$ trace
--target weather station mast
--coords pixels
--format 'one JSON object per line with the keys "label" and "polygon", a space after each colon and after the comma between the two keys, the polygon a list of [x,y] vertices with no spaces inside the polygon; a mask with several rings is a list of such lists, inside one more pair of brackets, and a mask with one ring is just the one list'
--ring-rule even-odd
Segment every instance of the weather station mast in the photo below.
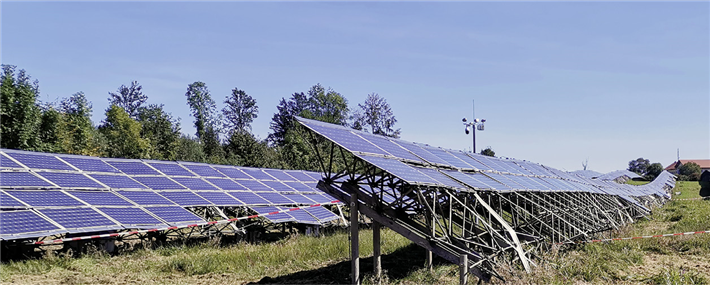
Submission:
{"label": "weather station mast", "polygon": [[487,121],[484,119],[475,118],[475,104],[473,100],[472,99],[472,104],[474,109],[473,112],[473,118],[471,122],[467,122],[469,121],[464,117],[462,121],[465,127],[465,133],[467,134],[471,133],[472,135],[472,148],[473,146],[472,152],[476,154],[476,135],[475,137],[476,130],[482,131],[485,129],[484,124]]}

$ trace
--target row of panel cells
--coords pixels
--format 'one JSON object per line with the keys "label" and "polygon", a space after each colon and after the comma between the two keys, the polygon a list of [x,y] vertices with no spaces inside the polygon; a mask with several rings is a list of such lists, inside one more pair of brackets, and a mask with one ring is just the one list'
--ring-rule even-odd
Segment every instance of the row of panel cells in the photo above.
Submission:
{"label": "row of panel cells", "polygon": [[[269,169],[223,167],[195,164],[185,164],[158,162],[150,162],[115,160],[102,160],[98,158],[88,158],[73,156],[57,156],[61,159],[49,154],[35,154],[20,152],[7,152],[8,155],[30,168],[37,169],[60,170],[74,171],[78,169],[83,171],[117,173],[122,172],[129,175],[162,175],[156,169],[166,175],[177,176],[229,177],[239,179],[249,179],[295,181],[316,181],[320,178],[298,171],[288,171]],[[18,164],[0,154],[0,167],[15,168],[22,168]]]}
{"label": "row of panel cells", "polygon": [[[338,217],[330,211],[320,206],[288,211],[288,208],[278,207],[252,207],[250,208],[259,214],[270,214],[265,216],[269,220],[274,223],[291,222],[295,222],[307,224],[320,224],[338,219]],[[282,211],[286,211],[288,212],[276,213]]]}
{"label": "row of panel cells", "polygon": [[[261,182],[254,180],[241,180],[242,184],[227,178],[201,178],[175,177],[171,179],[164,177],[131,177],[116,175],[91,174],[90,176],[110,188],[121,189],[141,189],[170,190],[187,189],[183,186],[193,190],[246,190],[257,191],[310,192],[315,191],[315,182],[296,182],[292,181],[282,182],[265,180]],[[38,187],[49,188],[56,187],[46,181],[51,181],[60,187],[71,188],[79,188],[100,189],[105,187],[83,174],[73,173],[39,172],[35,174],[28,172],[0,172],[0,186],[11,187]]]}
{"label": "row of panel cells", "polygon": [[68,195],[60,191],[5,190],[5,192],[0,192],[0,207],[4,208],[49,207],[109,206],[127,207],[137,205],[165,205],[196,206],[231,206],[254,205],[278,205],[282,204],[289,205],[327,203],[333,200],[321,194],[292,194],[237,192],[210,192],[204,191],[200,192],[180,191],[155,193],[150,191],[118,191],[114,192],[94,191],[67,191]]}

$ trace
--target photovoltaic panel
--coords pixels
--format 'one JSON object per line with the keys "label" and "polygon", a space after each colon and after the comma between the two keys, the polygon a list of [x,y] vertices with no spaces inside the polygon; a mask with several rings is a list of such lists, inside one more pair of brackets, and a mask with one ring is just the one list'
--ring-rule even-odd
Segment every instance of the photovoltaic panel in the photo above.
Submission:
{"label": "photovoltaic panel", "polygon": [[22,166],[21,166],[10,159],[1,154],[0,155],[0,168],[22,168]]}
{"label": "photovoltaic panel", "polygon": [[238,182],[252,191],[268,191],[273,192],[274,190],[268,187],[262,183],[256,180],[239,180]]}
{"label": "photovoltaic panel", "polygon": [[298,192],[310,192],[314,191],[314,188],[307,186],[307,185],[300,182],[285,182],[283,183],[294,189]]}
{"label": "photovoltaic panel", "polygon": [[315,217],[321,222],[326,222],[334,220],[337,220],[339,217],[332,212],[328,210],[321,206],[316,206],[318,207],[313,207],[305,208],[304,210],[309,213]]}
{"label": "photovoltaic panel", "polygon": [[282,195],[278,193],[260,193],[256,195],[258,195],[270,202],[269,204],[279,205],[282,204],[294,204],[294,202]]}
{"label": "photovoltaic panel", "polygon": [[248,190],[247,188],[236,182],[230,179],[226,178],[205,178],[206,180],[215,185],[223,190]]}
{"label": "photovoltaic panel", "polygon": [[42,179],[28,172],[0,172],[0,186],[7,187],[56,187]]}
{"label": "photovoltaic panel", "polygon": [[171,180],[166,177],[132,177],[136,180],[142,184],[147,186],[150,188],[157,190],[172,190],[185,189],[185,188]]}
{"label": "photovoltaic panel", "polygon": [[283,183],[278,181],[260,181],[265,184],[271,188],[277,191],[282,192],[294,192],[295,190]]}
{"label": "photovoltaic panel", "polygon": [[507,191],[513,189],[509,186],[501,183],[493,179],[486,175],[478,173],[474,174],[468,174],[470,175],[475,179],[487,185],[488,185],[494,189],[501,191]]}
{"label": "photovoltaic panel", "polygon": [[245,204],[237,200],[228,194],[223,192],[215,192],[201,191],[195,193],[213,204],[217,206],[240,206]]}
{"label": "photovoltaic panel", "polygon": [[228,177],[236,179],[252,179],[251,177],[245,174],[245,173],[238,169],[233,167],[215,167],[216,170]]}
{"label": "photovoltaic panel", "polygon": [[388,154],[376,146],[360,137],[353,134],[349,130],[323,126],[318,124],[306,124],[312,129],[342,146],[349,151],[371,153],[384,155],[388,155]]}
{"label": "photovoltaic panel", "polygon": [[[276,223],[294,221],[295,219],[289,215],[284,213],[279,213],[275,214],[264,216],[268,219],[274,223]],[[259,214],[266,214],[280,211],[280,209],[276,207],[249,207],[253,210]]]}
{"label": "photovoltaic panel", "polygon": [[160,192],[160,195],[165,197],[170,200],[182,206],[211,206],[212,204],[208,201],[191,192],[187,191],[172,191],[170,192]]}
{"label": "photovoltaic panel", "polygon": [[133,206],[133,204],[118,196],[112,192],[104,191],[66,191],[71,195],[91,205],[96,206]]}
{"label": "photovoltaic panel", "polygon": [[[320,173],[310,172],[303,172],[307,175],[310,176],[313,180],[318,181],[322,179],[322,175]],[[304,181],[306,180],[301,180]]]}
{"label": "photovoltaic panel", "polygon": [[488,166],[488,169],[490,169],[501,172],[508,172],[507,168],[506,168],[501,165],[495,160],[486,156],[480,155],[473,155],[473,158],[478,161]]}
{"label": "photovoltaic panel", "polygon": [[327,203],[329,203],[337,199],[327,196],[320,194],[301,194],[304,196],[311,200],[312,200],[320,204]]}
{"label": "photovoltaic panel", "polygon": [[172,224],[190,223],[199,222],[203,222],[205,221],[201,218],[179,206],[171,206],[167,207],[145,207],[145,209],[154,214],[165,221]]}
{"label": "photovoltaic panel", "polygon": [[287,174],[295,178],[296,180],[301,181],[317,181],[317,180],[303,172],[299,171],[285,171]]}
{"label": "photovoltaic panel", "polygon": [[303,184],[304,184],[309,188],[308,192],[317,192],[322,193],[322,191],[318,189],[317,190],[317,186],[318,182],[303,182]]}
{"label": "photovoltaic panel", "polygon": [[47,207],[78,206],[84,206],[85,204],[59,191],[44,191],[14,190],[6,190],[6,193],[34,207]]}
{"label": "photovoltaic panel", "polygon": [[362,159],[376,166],[381,169],[390,173],[410,183],[422,183],[439,184],[437,181],[429,177],[418,171],[414,168],[400,161],[393,159],[389,159],[378,157],[365,156],[361,156]]}
{"label": "photovoltaic panel", "polygon": [[449,165],[449,163],[443,160],[437,156],[424,149],[419,146],[409,142],[402,141],[396,140],[395,143],[400,146],[406,149],[410,152],[430,163],[444,165]]}
{"label": "photovoltaic panel", "polygon": [[431,147],[422,147],[443,160],[447,162],[447,164],[457,168],[466,169],[474,169],[474,167],[468,164],[445,150]]}
{"label": "photovoltaic panel", "polygon": [[225,177],[224,175],[212,168],[208,165],[203,165],[193,164],[181,163],[182,165],[198,175],[205,177]]}
{"label": "photovoltaic panel", "polygon": [[275,180],[273,177],[267,174],[259,169],[247,168],[241,168],[241,170],[247,174],[255,179],[262,180]]}
{"label": "photovoltaic panel", "polygon": [[500,174],[494,173],[486,173],[485,175],[481,174],[477,174],[475,178],[483,182],[492,186],[496,189],[501,190],[525,189],[523,186],[509,179],[505,176]]}
{"label": "photovoltaic panel", "polygon": [[97,172],[118,173],[119,171],[110,165],[106,163],[102,160],[97,158],[83,158],[72,156],[60,156],[58,157],[77,168],[83,171],[93,172]]}
{"label": "photovoltaic panel", "polygon": [[104,213],[109,216],[113,219],[124,225],[148,225],[152,226],[159,225],[164,225],[163,223],[154,217],[143,210],[134,206],[129,208],[98,208],[98,210]]}
{"label": "photovoltaic panel", "polygon": [[475,168],[479,170],[491,170],[491,168],[470,157],[470,156],[464,153],[456,151],[450,151],[451,154],[456,157]]}
{"label": "photovoltaic panel", "polygon": [[172,177],[172,179],[177,182],[190,189],[195,190],[218,190],[216,187],[199,178]]}
{"label": "photovoltaic panel", "polygon": [[73,229],[95,227],[109,227],[115,229],[123,228],[91,208],[75,208],[73,209],[49,209],[39,210],[39,212],[43,214],[60,225],[68,229]]}
{"label": "photovoltaic panel", "polygon": [[162,196],[155,193],[151,191],[116,191],[119,195],[123,196],[139,205],[143,206],[154,205],[174,205],[176,204]]}
{"label": "photovoltaic panel", "polygon": [[0,191],[0,208],[27,208],[27,206],[23,204],[18,200],[11,197],[4,192]]}
{"label": "photovoltaic panel", "polygon": [[155,170],[142,162],[136,161],[114,161],[106,160],[107,163],[118,169],[122,172],[129,175],[160,175],[160,173]]}
{"label": "photovoltaic panel", "polygon": [[38,172],[38,174],[51,181],[61,187],[82,188],[106,188],[93,180],[82,174],[76,173],[66,173],[44,172]]}
{"label": "photovoltaic panel", "polygon": [[180,165],[176,163],[158,163],[152,162],[147,164],[151,165],[154,168],[158,170],[166,175],[173,176],[194,176],[196,175],[184,168]]}
{"label": "photovoltaic panel", "polygon": [[282,170],[270,169],[263,169],[263,171],[280,181],[292,181],[296,180],[296,179],[292,177]]}
{"label": "photovoltaic panel", "polygon": [[[307,224],[313,224],[320,225],[320,222],[314,218],[311,214],[301,209],[297,210],[293,210],[286,213],[291,216],[295,219],[295,222]],[[286,210],[287,208],[280,207],[281,210]]]}
{"label": "photovoltaic panel", "polygon": [[304,196],[300,194],[283,194],[284,196],[290,200],[295,202],[298,204],[308,204],[306,205],[312,204],[316,204],[316,202],[311,200]]}
{"label": "photovoltaic panel", "polygon": [[51,155],[34,154],[13,152],[6,151],[6,154],[12,157],[29,168],[40,169],[65,170],[69,170],[74,171],[75,169]]}
{"label": "photovoltaic panel", "polygon": [[49,235],[63,231],[58,227],[40,216],[34,212],[29,210],[20,210],[18,211],[0,211],[0,221],[3,221],[0,225],[0,235],[5,239],[9,239],[4,235],[12,235],[32,233],[41,233],[41,235]]}
{"label": "photovoltaic panel", "polygon": [[439,182],[438,184],[458,189],[463,189],[466,187],[444,175],[437,170],[435,169],[427,168],[415,167],[417,170],[423,173]]}
{"label": "photovoltaic panel", "polygon": [[384,137],[376,135],[370,135],[359,133],[358,134],[366,140],[377,146],[385,151],[390,155],[403,159],[413,160],[414,161],[421,162],[422,160],[405,149],[394,143],[388,139]]}
{"label": "photovoltaic panel", "polygon": [[470,174],[463,173],[458,171],[446,171],[446,174],[462,182],[475,189],[494,189],[493,187],[484,183],[479,180],[474,178],[474,175]]}
{"label": "photovoltaic panel", "polygon": [[90,174],[91,177],[99,181],[104,184],[113,189],[147,189],[147,187],[141,184],[127,176],[119,175],[110,175],[94,174]]}
{"label": "photovoltaic panel", "polygon": [[235,192],[231,191],[227,193],[229,194],[247,205],[266,205],[270,204],[268,201],[254,193],[248,192]]}

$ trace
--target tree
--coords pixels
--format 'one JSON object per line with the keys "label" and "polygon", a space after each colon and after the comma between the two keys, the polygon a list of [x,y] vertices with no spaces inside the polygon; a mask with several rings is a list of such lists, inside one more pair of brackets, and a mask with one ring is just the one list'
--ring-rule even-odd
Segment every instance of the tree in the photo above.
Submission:
{"label": "tree", "polygon": [[184,161],[199,162],[206,162],[206,156],[201,145],[200,144],[199,139],[191,137],[187,135],[182,135],[178,140],[178,146],[176,150],[176,160]]}
{"label": "tree", "polygon": [[177,150],[181,134],[180,131],[180,124],[179,120],[174,120],[171,114],[165,112],[162,105],[151,104],[147,107],[141,107],[138,112],[139,121],[142,125],[141,132],[141,137],[147,139],[152,146],[153,153],[150,156],[155,159],[172,160],[176,160]]}
{"label": "tree", "polygon": [[270,124],[270,128],[273,132],[268,135],[267,140],[274,145],[281,146],[285,145],[285,138],[288,131],[294,128],[295,125],[294,120],[294,116],[302,115],[303,111],[307,109],[309,104],[308,100],[305,94],[303,92],[299,93],[294,93],[287,102],[283,97],[277,107],[278,112],[273,115],[272,120]]}
{"label": "tree", "polygon": [[653,163],[648,166],[648,167],[644,176],[646,180],[651,181],[655,179],[664,169],[662,164],[658,163]]}
{"label": "tree", "polygon": [[236,131],[245,133],[251,131],[251,124],[258,115],[258,107],[255,100],[244,91],[234,88],[230,96],[227,96],[225,102],[226,106],[221,110],[226,120],[224,123],[224,129],[228,130],[229,135]]}
{"label": "tree", "polygon": [[60,134],[59,136],[61,147],[65,152],[74,154],[99,156],[102,152],[101,145],[97,143],[97,134],[96,130],[93,126],[91,119],[92,105],[86,98],[84,92],[78,92],[69,97],[64,99],[60,104],[60,109],[63,114],[63,119],[60,128]]}
{"label": "tree", "polygon": [[252,167],[273,168],[283,168],[286,166],[280,158],[274,148],[269,148],[266,141],[259,141],[252,133],[240,131],[236,131],[231,133],[226,145],[224,146],[226,154],[227,162],[230,164]]}
{"label": "tree", "polygon": [[129,87],[122,85],[117,89],[117,93],[108,92],[110,96],[108,100],[110,105],[115,105],[124,109],[128,113],[131,118],[138,120],[139,110],[143,104],[147,101],[147,96],[142,93],[142,86],[136,81],[132,81]]}
{"label": "tree", "polygon": [[702,170],[700,166],[696,163],[694,162],[689,162],[684,164],[683,164],[679,167],[678,172],[680,176],[681,180],[694,181],[700,180],[699,179]]}
{"label": "tree", "polygon": [[209,157],[218,156],[222,153],[219,138],[219,129],[217,125],[219,118],[215,115],[216,109],[216,105],[210,94],[206,84],[198,81],[193,83],[188,86],[186,94],[188,106],[191,108],[193,118],[195,118],[194,125],[196,129],[196,136],[202,144],[205,154]]}
{"label": "tree", "polygon": [[39,94],[38,81],[36,80],[32,82],[30,76],[26,74],[25,70],[21,70],[15,75],[15,66],[11,65],[2,65],[2,73],[0,80],[0,136],[3,138],[0,141],[0,146],[4,148],[34,150],[39,146],[38,133],[41,120],[41,111],[37,103],[37,98]]}
{"label": "tree", "polygon": [[49,103],[42,106],[42,113],[40,121],[41,121],[38,134],[40,143],[36,150],[44,152],[63,152],[60,141],[60,134],[64,118],[64,114],[58,111],[55,105]]}
{"label": "tree", "polygon": [[150,158],[151,146],[148,140],[141,137],[141,124],[130,117],[128,113],[123,108],[112,104],[106,112],[106,118],[102,125],[99,127],[99,131],[106,137],[108,144],[108,155],[112,157],[131,158]]}
{"label": "tree", "polygon": [[381,97],[376,93],[370,93],[363,104],[358,104],[359,110],[353,115],[353,129],[362,130],[375,134],[389,137],[398,138],[401,132],[400,129],[394,129],[394,125],[397,121],[389,105],[383,97]]}
{"label": "tree", "polygon": [[485,149],[481,150],[480,154],[487,156],[494,157],[495,155],[495,153],[490,146]]}
{"label": "tree", "polygon": [[636,173],[642,176],[646,174],[647,170],[647,169],[650,165],[650,161],[647,159],[642,158],[638,158],[638,159],[630,161],[629,164],[628,170]]}

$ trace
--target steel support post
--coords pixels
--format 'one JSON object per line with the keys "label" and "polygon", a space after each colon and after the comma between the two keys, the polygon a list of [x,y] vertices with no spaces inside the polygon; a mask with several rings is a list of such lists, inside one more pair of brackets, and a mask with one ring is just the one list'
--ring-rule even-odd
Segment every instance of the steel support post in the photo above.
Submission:
{"label": "steel support post", "polygon": [[461,285],[465,285],[467,284],[468,270],[468,255],[464,254],[460,254],[459,273],[459,277],[460,283]]}
{"label": "steel support post", "polygon": [[380,241],[381,237],[380,232],[381,234],[381,224],[378,222],[373,220],[372,224],[373,230],[373,265],[374,273],[376,280],[380,280],[381,276],[382,269],[381,264],[381,243]]}
{"label": "steel support post", "polygon": [[358,208],[358,204],[357,191],[353,191],[351,194],[350,209],[351,249],[351,264],[352,284],[360,285],[359,258],[359,231]]}

